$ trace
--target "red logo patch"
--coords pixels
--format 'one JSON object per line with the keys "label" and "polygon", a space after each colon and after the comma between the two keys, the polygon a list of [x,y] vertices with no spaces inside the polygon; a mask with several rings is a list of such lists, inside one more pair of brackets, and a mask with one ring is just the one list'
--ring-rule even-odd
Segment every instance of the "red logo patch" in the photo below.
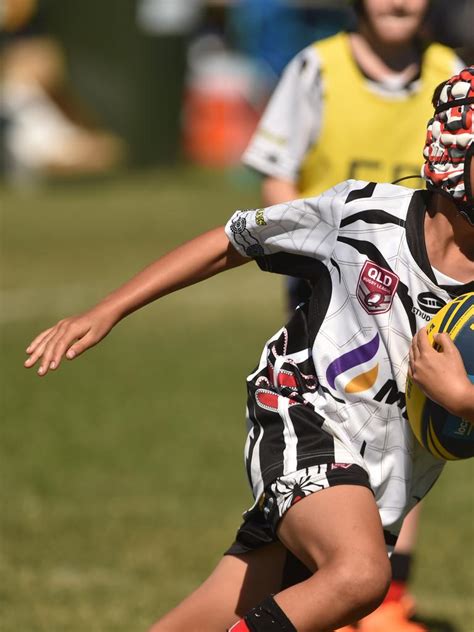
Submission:
{"label": "red logo patch", "polygon": [[357,297],[360,303],[367,313],[372,314],[379,314],[387,312],[391,307],[398,285],[400,279],[396,275],[369,260],[365,262],[360,274],[357,287]]}

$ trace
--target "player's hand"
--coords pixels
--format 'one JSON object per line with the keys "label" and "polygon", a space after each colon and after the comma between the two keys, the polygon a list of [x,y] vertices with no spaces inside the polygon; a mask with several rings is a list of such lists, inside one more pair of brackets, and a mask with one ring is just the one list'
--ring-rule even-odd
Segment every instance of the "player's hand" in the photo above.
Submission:
{"label": "player's hand", "polygon": [[414,336],[409,353],[409,369],[408,374],[430,399],[436,402],[454,414],[458,414],[460,407],[472,394],[473,386],[467,375],[461,355],[448,334],[444,333],[434,335],[434,340],[439,350],[432,348],[425,327]]}
{"label": "player's hand", "polygon": [[50,370],[55,370],[60,366],[61,360],[65,357],[70,360],[74,359],[86,350],[95,345],[106,336],[119,319],[102,307],[96,307],[82,314],[61,320],[54,326],[40,333],[30,344],[25,351],[30,356],[23,365],[27,368],[32,368],[38,361],[39,367],[37,371],[38,375],[43,376]]}

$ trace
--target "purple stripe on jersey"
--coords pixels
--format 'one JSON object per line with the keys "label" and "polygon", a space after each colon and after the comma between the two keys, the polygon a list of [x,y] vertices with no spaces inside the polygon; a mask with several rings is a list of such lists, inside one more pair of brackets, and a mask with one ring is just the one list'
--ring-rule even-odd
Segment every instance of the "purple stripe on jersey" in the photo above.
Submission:
{"label": "purple stripe on jersey", "polygon": [[373,339],[367,343],[353,350],[348,352],[337,358],[328,366],[326,373],[326,378],[329,385],[334,389],[335,387],[335,381],[337,377],[346,371],[370,360],[375,356],[378,350],[380,341],[378,333],[376,333]]}

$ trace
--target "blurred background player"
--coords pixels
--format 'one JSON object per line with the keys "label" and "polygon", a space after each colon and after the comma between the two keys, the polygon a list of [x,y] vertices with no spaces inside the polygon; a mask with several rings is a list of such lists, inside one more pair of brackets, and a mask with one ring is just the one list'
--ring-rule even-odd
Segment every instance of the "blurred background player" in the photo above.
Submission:
{"label": "blurred background player", "polygon": [[[419,154],[431,108],[430,99],[435,87],[449,76],[459,71],[464,65],[452,49],[437,43],[427,43],[423,37],[424,20],[429,9],[429,0],[358,0],[355,4],[358,20],[355,31],[339,33],[305,48],[288,65],[263,115],[260,123],[243,157],[244,163],[263,174],[262,195],[264,206],[316,195],[340,181],[351,178],[388,182],[419,174],[421,163]],[[409,620],[414,610],[413,600],[406,593],[420,510],[415,510],[407,519],[392,560],[393,582],[383,606],[359,624],[361,629],[367,632],[417,632],[426,628]],[[289,278],[288,283],[288,303],[290,312],[310,295],[306,281]]]}

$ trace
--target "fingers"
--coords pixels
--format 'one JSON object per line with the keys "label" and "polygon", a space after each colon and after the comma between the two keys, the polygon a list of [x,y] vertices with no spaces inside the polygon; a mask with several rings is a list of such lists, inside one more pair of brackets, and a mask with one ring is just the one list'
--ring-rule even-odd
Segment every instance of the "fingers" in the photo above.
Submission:
{"label": "fingers", "polygon": [[453,341],[447,333],[439,333],[434,335],[434,340],[437,346],[445,353],[453,352],[458,351]]}
{"label": "fingers", "polygon": [[57,369],[64,357],[71,360],[96,344],[107,335],[120,318],[116,312],[107,306],[97,306],[80,315],[71,317],[60,321],[53,327],[39,334],[28,347],[26,351],[31,356],[23,363],[27,369],[39,363],[37,372],[41,376],[47,375],[48,371]]}
{"label": "fingers", "polygon": [[431,344],[428,337],[426,326],[417,332],[413,338],[409,351],[409,362],[408,373],[409,377],[416,380],[417,371],[422,358],[428,353],[433,351]]}
{"label": "fingers", "polygon": [[413,373],[415,365],[414,350],[414,344],[412,344],[409,349],[409,357],[408,374],[410,378],[413,378]]}
{"label": "fingers", "polygon": [[[88,324],[78,322],[74,320],[60,321],[56,326],[39,335],[28,349],[31,354],[29,358],[25,361],[25,367],[30,368],[39,361],[39,367],[37,372],[41,376],[45,375],[49,370],[54,370],[58,368],[64,355],[69,359],[73,359],[81,352],[93,344],[92,337],[86,339],[90,329]],[[76,342],[81,339],[81,343]]]}
{"label": "fingers", "polygon": [[420,340],[420,338],[427,338],[426,332],[426,328],[423,328],[417,332],[414,336],[409,351],[409,357],[412,368],[415,363],[419,360],[421,349],[425,340]]}
{"label": "fingers", "polygon": [[410,349],[411,354],[413,361],[414,359],[415,362],[419,355],[418,340],[418,339],[419,331],[413,338],[412,343]]}
{"label": "fingers", "polygon": [[75,333],[64,331],[65,332],[58,331],[56,335],[48,341],[47,347],[43,352],[40,366],[38,372],[41,376],[49,370],[56,370],[60,365],[62,359],[67,352],[71,344],[75,339]]}
{"label": "fingers", "polygon": [[42,332],[37,336],[35,338],[29,345],[26,350],[27,353],[33,353],[37,347],[41,344],[54,328],[52,327]]}
{"label": "fingers", "polygon": [[86,335],[81,338],[81,339],[76,341],[72,346],[70,346],[65,355],[68,360],[72,360],[80,355],[85,351],[90,348],[96,345],[100,338],[91,331]]}
{"label": "fingers", "polygon": [[32,344],[28,347],[26,351],[31,355],[24,363],[25,367],[29,368],[33,366],[42,355],[48,343],[54,338],[55,334],[55,328],[50,328],[38,336]]}
{"label": "fingers", "polygon": [[432,346],[429,340],[426,327],[424,327],[418,331],[414,338],[415,346],[416,347],[415,351],[415,355],[417,358],[422,354],[428,352],[432,350]]}

